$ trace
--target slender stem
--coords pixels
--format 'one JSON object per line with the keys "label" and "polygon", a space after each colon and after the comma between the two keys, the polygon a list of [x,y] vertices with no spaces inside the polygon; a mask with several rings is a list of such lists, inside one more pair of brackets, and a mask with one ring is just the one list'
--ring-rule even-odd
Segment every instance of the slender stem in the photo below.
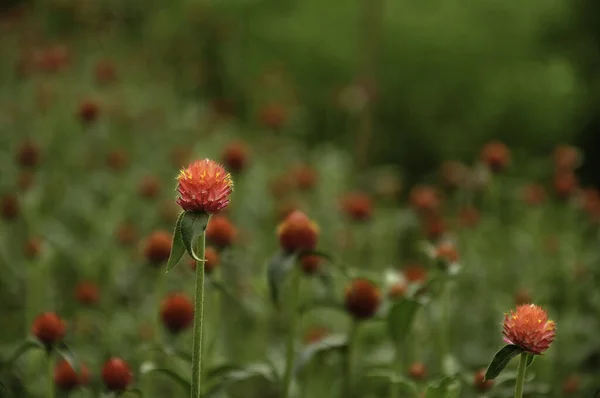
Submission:
{"label": "slender stem", "polygon": [[54,371],[54,361],[52,353],[53,353],[50,349],[47,353],[48,378],[48,398],[54,398],[55,396],[55,391],[53,375]]}
{"label": "slender stem", "polygon": [[520,361],[518,367],[517,377],[516,382],[515,393],[514,398],[523,398],[523,391],[525,379],[526,366],[527,360],[527,353],[524,352],[520,354]]}
{"label": "slender stem", "polygon": [[283,398],[288,398],[290,394],[295,355],[294,354],[294,350],[295,340],[297,321],[300,315],[298,308],[298,304],[300,289],[301,275],[297,269],[293,269],[292,272],[291,300],[290,305],[291,316],[290,321],[288,338],[286,348],[286,366],[282,389],[283,389],[282,394]]}
{"label": "slender stem", "polygon": [[354,343],[356,339],[357,330],[359,325],[357,321],[353,319],[349,330],[346,351],[346,355],[344,359],[344,387],[342,390],[342,398],[350,398],[352,394],[352,387],[354,347]]}
{"label": "slender stem", "polygon": [[[193,330],[192,372],[192,377],[191,398],[200,398],[201,394],[200,386],[201,382],[202,341],[203,333],[203,318],[204,296],[204,261],[198,261],[196,268],[195,306]],[[205,252],[205,233],[200,238],[198,243],[197,252],[198,258],[204,260]]]}

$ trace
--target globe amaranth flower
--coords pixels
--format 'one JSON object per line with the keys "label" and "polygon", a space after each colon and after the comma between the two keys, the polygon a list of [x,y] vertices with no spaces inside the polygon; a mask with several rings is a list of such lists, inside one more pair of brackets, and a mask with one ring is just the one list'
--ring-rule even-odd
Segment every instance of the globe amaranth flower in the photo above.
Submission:
{"label": "globe amaranth flower", "polygon": [[517,345],[526,352],[538,355],[547,350],[555,338],[555,325],[554,321],[548,319],[547,312],[540,307],[533,304],[525,304],[517,307],[515,311],[505,314],[503,329],[504,339],[507,343]]}
{"label": "globe amaranth flower", "polygon": [[214,214],[225,208],[229,203],[229,197],[233,189],[233,181],[230,173],[227,173],[223,166],[209,159],[195,160],[186,168],[182,170],[177,178],[179,197],[176,202],[184,211],[205,212],[203,213]]}
{"label": "globe amaranth flower", "polygon": [[52,312],[46,312],[39,315],[34,321],[32,327],[32,333],[46,348],[50,348],[63,340],[66,332],[66,326],[63,320],[56,314]]}
{"label": "globe amaranth flower", "polygon": [[182,331],[191,326],[194,316],[194,307],[191,300],[184,294],[180,293],[173,293],[162,301],[160,309],[160,313],[161,319],[165,327],[172,333],[177,333]]}
{"label": "globe amaranth flower", "polygon": [[319,229],[316,223],[308,218],[305,214],[299,211],[294,211],[282,222],[280,224],[277,229],[277,234],[279,238],[281,247],[287,252],[291,252],[309,250],[314,250],[316,246],[319,233]]}
{"label": "globe amaranth flower", "polygon": [[90,380],[90,374],[88,368],[83,364],[79,362],[79,373],[77,373],[73,367],[66,360],[62,360],[55,366],[54,373],[54,384],[61,390],[66,391],[70,391],[80,386],[88,384]]}
{"label": "globe amaranth flower", "polygon": [[102,380],[109,391],[113,391],[120,392],[126,390],[128,386],[132,381],[133,375],[129,366],[123,359],[114,357],[108,360],[104,365],[102,371]]}
{"label": "globe amaranth flower", "polygon": [[364,279],[355,279],[347,287],[345,293],[345,300],[344,302],[346,310],[356,319],[367,319],[375,315],[381,302],[381,295],[377,286],[368,280]]}

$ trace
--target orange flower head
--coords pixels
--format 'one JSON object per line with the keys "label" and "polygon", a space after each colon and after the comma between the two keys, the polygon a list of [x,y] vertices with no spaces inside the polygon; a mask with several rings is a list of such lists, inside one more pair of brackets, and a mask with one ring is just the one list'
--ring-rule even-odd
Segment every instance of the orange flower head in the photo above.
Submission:
{"label": "orange flower head", "polygon": [[524,187],[522,193],[523,199],[528,205],[533,207],[542,205],[546,198],[546,192],[544,187],[541,184],[533,183]]}
{"label": "orange flower head", "polygon": [[75,296],[77,300],[81,305],[88,306],[92,306],[98,303],[100,294],[98,286],[94,283],[89,281],[84,281],[79,283],[78,283],[75,289]]}
{"label": "orange flower head", "polygon": [[70,391],[79,386],[84,385],[89,383],[90,376],[89,371],[85,365],[79,362],[79,366],[80,374],[78,374],[66,360],[61,360],[56,366],[54,370],[54,383],[61,391]]}
{"label": "orange flower head", "polygon": [[175,293],[164,299],[161,305],[160,312],[161,319],[165,327],[172,333],[178,333],[188,328],[192,323],[194,315],[194,307],[190,299],[186,295],[179,293]]}
{"label": "orange flower head", "polygon": [[276,103],[272,103],[266,105],[259,110],[258,117],[260,124],[267,128],[275,130],[279,130],[285,125],[288,118],[286,108],[282,104]]}
{"label": "orange flower head", "polygon": [[143,249],[143,253],[148,262],[153,265],[159,265],[168,260],[171,250],[172,238],[171,234],[165,231],[156,231],[149,236],[146,241]]}
{"label": "orange flower head", "polygon": [[466,180],[468,171],[465,165],[459,161],[455,161],[449,160],[442,163],[440,170],[440,176],[445,187],[450,189],[454,189],[462,186]]}
{"label": "orange flower head", "polygon": [[292,173],[295,179],[296,184],[298,188],[303,191],[307,191],[313,189],[316,184],[318,179],[318,175],[315,169],[308,165],[300,165],[293,169]]}
{"label": "orange flower head", "polygon": [[488,391],[493,387],[494,381],[495,380],[485,380],[485,369],[480,369],[480,370],[476,372],[474,376],[474,380],[473,384],[476,390],[480,392],[484,392]]}
{"label": "orange flower head", "polygon": [[99,104],[95,101],[88,99],[80,103],[78,111],[78,115],[81,121],[85,124],[90,124],[97,120],[100,112],[100,108]]}
{"label": "orange flower head", "polygon": [[422,283],[426,281],[427,277],[427,270],[423,266],[416,264],[412,264],[404,267],[402,271],[404,276],[409,283]]}
{"label": "orange flower head", "polygon": [[428,213],[436,211],[439,207],[441,203],[441,198],[438,191],[434,187],[422,185],[412,187],[409,200],[413,208],[417,211],[423,213]]}
{"label": "orange flower head", "polygon": [[227,146],[224,150],[222,156],[222,160],[229,170],[230,170],[234,173],[239,173],[243,171],[248,165],[249,161],[250,150],[248,146],[245,142],[239,141],[234,141]]}
{"label": "orange flower head", "polygon": [[320,268],[321,264],[321,258],[316,255],[307,255],[302,257],[300,261],[301,267],[305,274],[310,275],[317,273]]}
{"label": "orange flower head", "polygon": [[106,163],[111,170],[118,172],[122,171],[126,169],[129,163],[129,159],[128,155],[126,151],[122,149],[116,149],[108,153],[106,159]]}
{"label": "orange flower head", "polygon": [[231,221],[226,216],[218,215],[211,218],[206,229],[206,236],[207,240],[219,248],[223,248],[231,246],[235,241],[238,234],[237,230]]}
{"label": "orange flower head", "polygon": [[437,246],[435,255],[437,259],[439,259],[448,263],[454,263],[458,261],[459,257],[458,251],[453,243],[448,241],[442,243]]}
{"label": "orange flower head", "polygon": [[203,212],[210,214],[214,214],[225,208],[229,203],[229,197],[233,190],[233,181],[230,174],[226,172],[223,166],[209,159],[193,161],[187,168],[182,170],[177,178],[179,197],[177,200],[178,205],[185,211]]}
{"label": "orange flower head", "polygon": [[52,312],[41,313],[34,321],[32,328],[32,334],[42,343],[48,348],[49,348],[60,342],[64,338],[66,331],[66,326],[63,320],[54,313]]}
{"label": "orange flower head", "polygon": [[515,311],[505,314],[503,329],[503,333],[505,342],[519,346],[528,353],[539,355],[548,349],[555,338],[555,322],[549,319],[545,310],[533,304],[525,304],[517,307]]}
{"label": "orange flower head", "polygon": [[102,370],[102,380],[109,391],[121,392],[127,389],[128,385],[132,382],[133,375],[128,364],[120,358],[110,358],[105,364]]}
{"label": "orange flower head", "polygon": [[554,189],[557,196],[562,199],[566,199],[572,195],[577,189],[578,185],[578,180],[575,174],[571,171],[561,171],[556,173],[554,177]]}
{"label": "orange flower head", "polygon": [[423,363],[420,362],[416,362],[412,364],[411,365],[409,369],[409,375],[412,379],[417,380],[424,380],[427,376],[427,369]]}
{"label": "orange flower head", "polygon": [[392,299],[397,299],[402,297],[406,294],[407,288],[408,287],[406,283],[402,281],[397,281],[390,286],[388,294],[388,297]]}
{"label": "orange flower head", "polygon": [[19,214],[20,210],[20,205],[18,200],[16,196],[12,194],[5,194],[1,199],[1,211],[2,217],[6,220],[12,220],[16,218]]}
{"label": "orange flower head", "polygon": [[381,295],[378,287],[368,280],[364,279],[356,279],[346,288],[345,295],[345,309],[356,319],[361,320],[370,318],[375,315],[381,302]]}
{"label": "orange flower head", "polygon": [[347,216],[349,218],[356,221],[366,221],[370,219],[372,214],[372,200],[367,194],[359,192],[354,192],[347,195],[342,199],[341,204],[342,209]]}
{"label": "orange flower head", "polygon": [[555,169],[562,171],[571,171],[575,169],[580,165],[581,161],[581,153],[576,147],[569,145],[562,144],[556,147],[553,154]]}
{"label": "orange flower head", "polygon": [[308,218],[303,212],[297,211],[293,211],[285,220],[280,223],[277,229],[277,234],[279,238],[281,247],[287,252],[291,252],[309,250],[315,250],[319,233],[319,229],[316,223]]}
{"label": "orange flower head", "polygon": [[24,168],[34,168],[39,164],[41,155],[40,149],[36,143],[32,141],[24,141],[19,147],[17,151],[16,162],[17,160],[18,165]]}
{"label": "orange flower head", "polygon": [[140,182],[138,187],[138,191],[140,196],[146,199],[153,199],[157,197],[160,193],[161,187],[161,183],[157,176],[152,175],[148,175],[143,178]]}
{"label": "orange flower head", "polygon": [[507,146],[503,143],[498,141],[492,141],[485,145],[482,149],[480,156],[481,161],[488,166],[489,169],[495,172],[499,172],[503,170],[507,167],[510,162],[510,151]]}

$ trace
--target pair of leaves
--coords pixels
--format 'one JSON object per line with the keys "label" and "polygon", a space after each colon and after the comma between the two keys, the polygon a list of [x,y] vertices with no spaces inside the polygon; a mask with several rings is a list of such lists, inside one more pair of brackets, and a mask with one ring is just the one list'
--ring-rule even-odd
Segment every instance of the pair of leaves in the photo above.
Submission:
{"label": "pair of leaves", "polygon": [[[525,352],[521,347],[512,344],[508,344],[498,351],[494,356],[491,362],[486,371],[485,378],[487,380],[491,380],[496,378],[504,369],[512,359],[516,356]],[[533,362],[536,357],[532,354],[527,353],[527,358],[526,367],[529,367]]]}
{"label": "pair of leaves", "polygon": [[422,306],[418,302],[410,299],[402,299],[393,305],[388,314],[388,327],[390,335],[393,341],[398,345],[402,344],[409,334],[419,309]]}
{"label": "pair of leaves", "polygon": [[173,235],[173,239],[169,258],[167,262],[167,272],[173,269],[179,262],[186,251],[195,260],[200,262],[205,260],[199,258],[194,249],[195,244],[198,238],[204,234],[210,218],[210,215],[206,213],[185,211],[180,214],[176,222]]}

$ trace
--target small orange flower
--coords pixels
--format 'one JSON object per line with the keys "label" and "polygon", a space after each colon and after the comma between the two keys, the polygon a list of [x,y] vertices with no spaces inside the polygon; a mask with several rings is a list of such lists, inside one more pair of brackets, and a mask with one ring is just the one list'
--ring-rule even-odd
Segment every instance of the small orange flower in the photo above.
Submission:
{"label": "small orange flower", "polygon": [[94,123],[98,117],[100,112],[100,108],[99,104],[95,101],[91,100],[85,100],[80,103],[78,111],[78,115],[82,122],[86,124]]}
{"label": "small orange flower", "polygon": [[235,241],[238,234],[237,230],[230,220],[226,216],[218,215],[211,218],[206,229],[206,236],[207,240],[219,248],[223,248],[231,246]]}
{"label": "small orange flower", "polygon": [[402,271],[407,281],[411,283],[424,283],[427,278],[427,273],[426,269],[422,266],[417,264],[411,264],[404,267]]}
{"label": "small orange flower", "polygon": [[578,180],[575,174],[571,171],[562,171],[555,174],[554,179],[554,189],[557,196],[562,199],[566,199],[572,195],[576,190],[578,186]]}
{"label": "small orange flower", "polygon": [[316,246],[319,233],[319,229],[316,223],[308,218],[305,214],[299,211],[294,211],[282,222],[278,225],[277,232],[282,248],[287,252],[291,252],[309,250],[314,250]]}
{"label": "small orange flower", "polygon": [[411,365],[409,369],[409,375],[412,379],[417,380],[424,380],[427,376],[427,370],[424,364],[420,362],[416,362],[412,364]]}
{"label": "small orange flower", "polygon": [[128,386],[132,381],[133,375],[128,364],[120,358],[110,358],[105,364],[102,371],[102,380],[109,391],[113,391],[120,392],[126,390]]}
{"label": "small orange flower", "polygon": [[504,143],[497,141],[492,141],[485,145],[482,149],[480,156],[481,161],[488,166],[489,169],[495,172],[499,172],[505,169],[508,165],[510,161],[510,152],[508,148]]}
{"label": "small orange flower", "polygon": [[177,189],[179,193],[178,204],[183,210],[187,211],[202,212],[210,214],[214,214],[225,208],[229,203],[229,197],[233,189],[233,181],[230,174],[226,172],[223,166],[209,159],[193,161],[187,168],[182,170],[178,177],[178,185]]}
{"label": "small orange flower", "polygon": [[403,297],[406,293],[407,289],[407,285],[406,283],[401,281],[397,281],[391,285],[388,293],[388,297],[392,299],[397,299]]}
{"label": "small orange flower", "polygon": [[308,165],[300,165],[293,169],[292,173],[295,179],[298,189],[303,191],[307,191],[313,189],[317,182],[318,176],[316,170],[312,167]]}
{"label": "small orange flower", "polygon": [[258,118],[260,122],[263,126],[274,130],[278,130],[282,128],[285,124],[287,120],[287,113],[286,108],[282,105],[278,103],[273,103],[267,105],[260,109],[258,114]]}
{"label": "small orange flower", "polygon": [[100,295],[98,286],[94,283],[89,281],[85,281],[78,283],[75,289],[75,296],[77,300],[81,305],[88,306],[92,306],[96,304],[99,300]]}
{"label": "small orange flower", "polygon": [[24,168],[32,168],[36,167],[39,163],[41,155],[40,150],[38,146],[35,142],[31,141],[26,141],[21,144],[18,149],[16,158],[18,165]]}
{"label": "small orange flower", "polygon": [[546,192],[544,187],[541,184],[533,183],[524,187],[522,193],[524,201],[529,205],[534,207],[539,206],[545,201],[546,197]]}
{"label": "small orange flower", "polygon": [[367,194],[359,192],[356,192],[347,194],[342,200],[341,205],[342,209],[347,216],[351,219],[357,221],[366,221],[370,219],[372,214],[372,203],[371,198]]}
{"label": "small orange flower", "polygon": [[89,383],[90,376],[89,371],[85,365],[79,362],[79,366],[80,374],[77,374],[71,365],[65,360],[61,360],[56,366],[54,370],[54,383],[61,391],[70,391],[79,386],[84,385]]}
{"label": "small orange flower", "polygon": [[581,377],[577,374],[571,374],[563,381],[562,390],[563,394],[567,396],[573,396],[579,392],[581,384]]}
{"label": "small orange flower", "polygon": [[153,199],[157,197],[160,193],[161,187],[161,182],[156,176],[152,175],[148,175],[143,178],[140,182],[138,187],[138,191],[140,196],[146,199]]}
{"label": "small orange flower", "polygon": [[31,259],[36,258],[40,255],[42,248],[42,242],[40,238],[34,237],[29,239],[28,239],[26,243],[24,248],[24,252],[27,257]]}
{"label": "small orange flower", "polygon": [[320,268],[321,262],[321,258],[316,255],[308,255],[302,257],[300,261],[301,267],[305,274],[312,275],[316,273]]}
{"label": "small orange flower", "polygon": [[370,318],[375,315],[381,302],[381,295],[377,286],[368,280],[364,279],[354,279],[346,289],[345,294],[345,308],[354,318],[360,320]]}
{"label": "small orange flower", "polygon": [[473,384],[476,390],[480,392],[484,392],[488,391],[493,387],[494,381],[495,380],[486,380],[485,378],[485,374],[486,370],[485,369],[481,369],[475,373],[474,380]]}
{"label": "small orange flower", "polygon": [[245,142],[239,141],[234,141],[227,146],[224,150],[222,156],[222,160],[229,170],[230,170],[234,173],[239,173],[243,171],[247,166],[249,162],[249,155],[250,151],[248,146]]}
{"label": "small orange flower", "polygon": [[64,338],[66,331],[66,326],[63,320],[54,313],[52,312],[46,312],[38,316],[34,321],[32,327],[32,334],[47,347],[51,347],[60,342]]}
{"label": "small orange flower", "polygon": [[106,163],[110,169],[117,172],[122,171],[128,166],[129,160],[128,154],[125,150],[121,149],[116,149],[109,152],[106,158]]}
{"label": "small orange flower", "polygon": [[436,211],[439,207],[441,203],[441,198],[439,193],[436,188],[429,186],[419,185],[412,188],[409,200],[412,207],[417,211],[423,213],[428,213]]}
{"label": "small orange flower", "polygon": [[555,322],[549,319],[545,310],[533,304],[525,304],[517,307],[515,311],[505,314],[503,329],[504,339],[507,343],[517,345],[525,351],[529,353],[538,355],[547,350],[555,338]]}
{"label": "small orange flower", "polygon": [[452,160],[443,162],[440,169],[440,175],[443,183],[446,188],[454,189],[462,186],[466,179],[468,170],[464,164],[458,161],[450,161]]}
{"label": "small orange flower", "polygon": [[1,204],[1,211],[2,217],[6,220],[12,220],[16,218],[19,214],[20,208],[19,202],[16,196],[12,194],[7,194],[2,197]]}
{"label": "small orange flower", "polygon": [[185,295],[181,293],[176,293],[169,296],[161,302],[160,315],[164,326],[172,333],[177,333],[188,328],[192,323],[194,316],[194,307],[190,299]]}
{"label": "small orange flower", "polygon": [[156,231],[149,236],[146,241],[143,250],[143,254],[149,263],[155,265],[159,265],[168,260],[171,251],[172,235],[165,231]]}
{"label": "small orange flower", "polygon": [[579,150],[575,147],[568,145],[563,144],[557,146],[554,151],[553,156],[554,160],[555,170],[560,171],[571,171],[577,168],[581,162],[581,154]]}
{"label": "small orange flower", "polygon": [[458,252],[455,246],[452,242],[443,242],[437,246],[435,256],[437,258],[449,263],[454,263],[458,261],[459,257]]}

